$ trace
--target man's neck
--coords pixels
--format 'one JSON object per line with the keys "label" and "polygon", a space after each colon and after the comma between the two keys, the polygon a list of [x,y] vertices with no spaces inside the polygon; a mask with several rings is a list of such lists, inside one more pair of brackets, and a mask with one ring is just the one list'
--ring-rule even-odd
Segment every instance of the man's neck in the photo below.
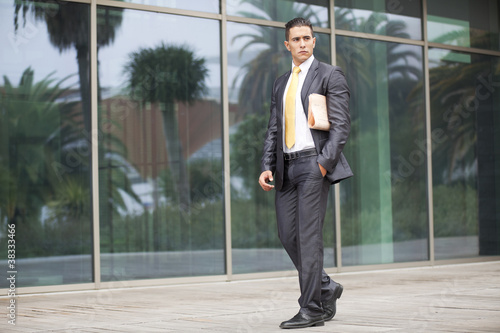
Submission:
{"label": "man's neck", "polygon": [[292,58],[292,62],[293,66],[297,66],[298,67],[302,65],[303,65],[308,62],[312,62],[313,58],[314,60],[314,55],[311,55],[310,57],[300,64],[298,66]]}

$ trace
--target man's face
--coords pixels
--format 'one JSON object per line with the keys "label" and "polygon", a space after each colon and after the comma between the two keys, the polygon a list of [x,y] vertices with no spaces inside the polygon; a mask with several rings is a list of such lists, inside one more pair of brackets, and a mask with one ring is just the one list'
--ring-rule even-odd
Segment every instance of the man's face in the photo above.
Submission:
{"label": "man's face", "polygon": [[316,38],[313,38],[311,29],[307,26],[301,26],[299,27],[294,27],[289,30],[289,40],[284,42],[286,48],[290,51],[295,65],[298,66],[308,59],[313,53],[313,50],[315,46]]}

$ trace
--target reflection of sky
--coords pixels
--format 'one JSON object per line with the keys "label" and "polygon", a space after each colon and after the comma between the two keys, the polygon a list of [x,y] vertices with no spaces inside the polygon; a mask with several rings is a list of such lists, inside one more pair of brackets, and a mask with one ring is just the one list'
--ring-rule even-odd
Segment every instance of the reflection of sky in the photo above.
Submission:
{"label": "reflection of sky", "polygon": [[114,42],[109,46],[104,47],[99,51],[100,71],[100,78],[102,87],[123,87],[125,83],[125,76],[123,72],[123,67],[129,60],[129,54],[142,48],[150,48],[158,46],[162,42],[182,46],[188,46],[194,53],[197,58],[202,57],[206,59],[205,64],[209,71],[206,83],[209,88],[220,87],[220,62],[219,21],[211,20],[131,10],[124,10],[122,23],[117,32]]}
{"label": "reflection of sky", "polygon": [[[423,73],[422,51],[422,47],[411,45],[399,44],[393,49],[393,53],[396,54],[400,53],[406,55],[403,57],[397,58],[397,60],[389,64],[391,69],[388,73],[389,75],[389,79],[394,79],[401,76],[403,74],[400,68],[404,68],[408,70],[404,74],[408,74],[415,80],[421,79],[421,77],[415,77],[409,69],[411,68],[419,73]],[[412,53],[412,56],[405,54],[408,52]]]}
{"label": "reflection of sky", "polygon": [[124,0],[128,2],[140,4],[147,5],[159,6],[173,8],[191,10],[207,12],[214,13],[219,13],[219,0]]}
{"label": "reflection of sky", "polygon": [[[277,2],[278,12],[275,14],[279,17],[272,17],[262,9],[249,3],[241,3],[240,0],[227,0],[227,14],[235,16],[244,16],[240,13],[250,13],[266,19],[277,19],[286,22],[294,18],[292,17],[281,17],[280,6],[283,6],[285,2],[290,2],[288,1],[272,0]],[[298,0],[293,6],[294,12],[299,15],[306,8],[313,12],[316,17],[306,17],[311,20],[313,25],[325,28],[329,28],[329,9],[325,6],[300,3]]]}
{"label": "reflection of sky", "polygon": [[31,15],[27,15],[25,28],[23,25],[22,12],[20,15],[18,32],[15,34],[14,21],[14,10],[13,1],[7,0],[0,0],[0,74],[2,78],[0,81],[0,85],[4,85],[3,76],[7,76],[13,85],[17,86],[23,71],[30,65],[35,72],[35,82],[38,82],[51,73],[55,71],[53,78],[60,79],[72,74],[75,75],[63,86],[74,85],[78,85],[78,68],[76,58],[76,52],[74,48],[66,50],[60,53],[59,50],[51,45],[49,40],[45,22],[39,21],[35,21]]}
{"label": "reflection of sky", "polygon": [[[470,47],[470,33],[469,22],[462,20],[448,18],[430,15],[428,15],[428,38],[430,42],[438,42],[447,44],[452,45],[456,45],[466,47]],[[451,39],[445,40],[439,40],[444,36],[451,33],[456,33],[460,35],[460,39],[455,36]]]}
{"label": "reflection of sky", "polygon": [[[205,58],[207,67],[209,71],[206,83],[211,93],[211,98],[219,98],[221,85],[220,44],[219,21],[133,10],[124,10],[121,25],[117,28],[115,40],[109,45],[99,49],[99,78],[101,86],[115,92],[126,86],[126,78],[123,72],[123,67],[128,61],[130,53],[141,48],[158,46],[163,40],[166,44],[187,45],[194,51],[196,56]],[[28,14],[26,28],[21,27],[24,20],[20,19],[20,27],[16,36],[14,32],[13,16],[14,8],[11,0],[0,0],[0,42],[2,46],[0,53],[1,68],[0,75],[6,75],[16,86],[23,70],[30,66],[35,69],[35,80],[38,81],[50,73],[56,71],[54,77],[59,79],[71,74],[74,76],[65,85],[78,85],[78,69],[75,49],[71,48],[60,53],[49,41],[45,22],[35,20]],[[228,82],[231,102],[237,102],[237,92],[245,73],[241,66],[251,61],[266,45],[251,45],[241,56],[238,51],[249,41],[249,37],[234,39],[238,34],[259,33],[254,25],[232,23],[228,22]],[[388,14],[390,20],[403,19],[407,25],[409,33],[420,31],[420,20]],[[230,4],[235,2],[228,1],[228,12],[256,8],[249,5],[242,5],[237,8]],[[356,17],[368,17],[371,11],[354,10]]]}
{"label": "reflection of sky", "polygon": [[[413,17],[400,15],[389,13],[379,13],[387,16],[387,22],[402,21],[406,26],[405,32],[409,34],[409,38],[418,40],[422,39],[421,19]],[[349,15],[345,18],[348,19],[355,18],[359,24],[359,20],[367,20],[374,12],[373,10],[355,9],[349,9],[352,11],[352,15]],[[365,33],[376,33],[373,25],[368,24],[365,28],[365,31],[359,31]],[[334,7],[337,9],[343,9],[345,8]],[[341,22],[336,22],[337,26]]]}
{"label": "reflection of sky", "polygon": [[[220,90],[221,83],[220,76],[220,44],[219,21],[131,10],[124,10],[122,24],[117,28],[115,40],[109,45],[101,48],[98,55],[100,67],[100,83],[103,88],[119,88],[125,86],[125,77],[123,73],[123,66],[128,60],[128,54],[141,48],[158,46],[162,41],[167,44],[186,45],[194,52],[196,57],[202,57],[206,59],[206,66],[209,71],[206,83],[210,90]],[[27,15],[25,28],[21,17],[17,34],[14,33],[14,8],[10,0],[0,0],[0,37],[0,61],[1,65],[0,75],[6,75],[13,84],[17,85],[23,71],[30,65],[35,71],[35,81],[39,81],[50,73],[55,71],[54,78],[59,79],[71,74],[75,75],[67,82],[78,86],[78,68],[74,46],[60,53],[50,42],[45,22],[34,19],[31,15]]]}
{"label": "reflection of sky", "polygon": [[[116,92],[126,86],[126,78],[122,69],[129,59],[129,54],[142,48],[157,47],[163,40],[166,44],[187,45],[194,51],[196,56],[205,58],[205,64],[209,72],[206,82],[212,98],[220,99],[221,76],[220,51],[220,23],[216,20],[203,19],[133,10],[124,10],[121,25],[117,28],[115,39],[111,44],[100,48],[98,54],[99,66],[99,79],[101,86],[111,93]],[[0,57],[1,65],[0,75],[6,75],[13,84],[17,85],[23,71],[30,65],[35,71],[35,83],[54,71],[54,78],[60,79],[69,75],[73,75],[64,86],[78,87],[79,82],[76,49],[72,47],[61,52],[50,43],[46,23],[42,20],[36,20],[28,13],[25,28],[21,14],[17,35],[14,31],[14,7],[11,0],[0,0],[0,27],[3,32],[0,36]],[[228,79],[231,102],[237,102],[237,91],[245,73],[241,69],[243,65],[253,59],[265,46],[252,45],[240,56],[239,51],[249,39],[245,37],[234,39],[232,37],[257,30],[254,25],[228,23]],[[0,85],[4,85],[2,79]]]}
{"label": "reflection of sky", "polygon": [[429,48],[429,68],[432,69],[443,66],[443,62],[454,63],[463,63],[470,64],[472,60],[471,59],[471,55],[466,53],[456,52],[448,50],[435,48]]}
{"label": "reflection of sky", "polygon": [[228,22],[227,34],[228,46],[228,81],[230,102],[237,102],[238,97],[237,95],[243,79],[247,71],[241,69],[247,63],[253,60],[261,51],[266,49],[269,46],[266,44],[253,44],[249,47],[240,55],[240,51],[252,38],[244,36],[235,39],[236,36],[252,34],[259,35],[259,31],[255,25],[251,25]]}

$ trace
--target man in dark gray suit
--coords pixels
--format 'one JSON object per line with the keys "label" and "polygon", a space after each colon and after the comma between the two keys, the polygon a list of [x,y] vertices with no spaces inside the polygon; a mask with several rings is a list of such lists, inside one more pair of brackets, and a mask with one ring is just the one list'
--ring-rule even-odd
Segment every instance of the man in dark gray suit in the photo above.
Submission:
{"label": "man in dark gray suit", "polygon": [[[291,53],[293,62],[291,70],[276,80],[273,87],[270,115],[264,146],[259,183],[266,192],[276,188],[276,209],[279,238],[298,271],[301,295],[299,299],[300,311],[291,319],[280,324],[280,328],[299,328],[313,326],[323,326],[324,322],[333,318],[336,312],[336,301],[342,295],[343,287],[329,278],[323,268],[323,240],[322,231],[330,185],[352,176],[352,172],[342,152],[350,131],[349,100],[350,92],[341,68],[320,62],[314,58],[313,51],[316,42],[311,23],[303,18],[296,18],[286,23],[285,46]],[[326,131],[308,128],[307,113],[309,102],[309,95],[314,93],[326,96],[327,110],[330,129]],[[275,185],[270,184],[275,179]]]}

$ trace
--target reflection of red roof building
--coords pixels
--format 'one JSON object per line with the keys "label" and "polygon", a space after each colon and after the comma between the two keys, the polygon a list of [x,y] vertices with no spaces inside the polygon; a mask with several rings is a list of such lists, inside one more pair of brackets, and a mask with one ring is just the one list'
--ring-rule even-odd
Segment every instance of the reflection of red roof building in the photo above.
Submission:
{"label": "reflection of red roof building", "polygon": [[[127,96],[116,96],[102,101],[101,128],[105,134],[100,138],[100,144],[112,145],[111,135],[123,143],[125,150],[124,156],[137,170],[143,178],[156,178],[159,171],[166,168],[168,161],[162,114],[158,103],[153,104],[147,103],[142,106],[138,103],[130,100]],[[188,159],[191,155],[210,142],[222,138],[222,109],[220,103],[210,100],[201,100],[192,104],[176,103],[175,108],[177,115],[179,136],[183,151],[184,158]],[[116,150],[121,151],[120,147],[115,146]]]}

